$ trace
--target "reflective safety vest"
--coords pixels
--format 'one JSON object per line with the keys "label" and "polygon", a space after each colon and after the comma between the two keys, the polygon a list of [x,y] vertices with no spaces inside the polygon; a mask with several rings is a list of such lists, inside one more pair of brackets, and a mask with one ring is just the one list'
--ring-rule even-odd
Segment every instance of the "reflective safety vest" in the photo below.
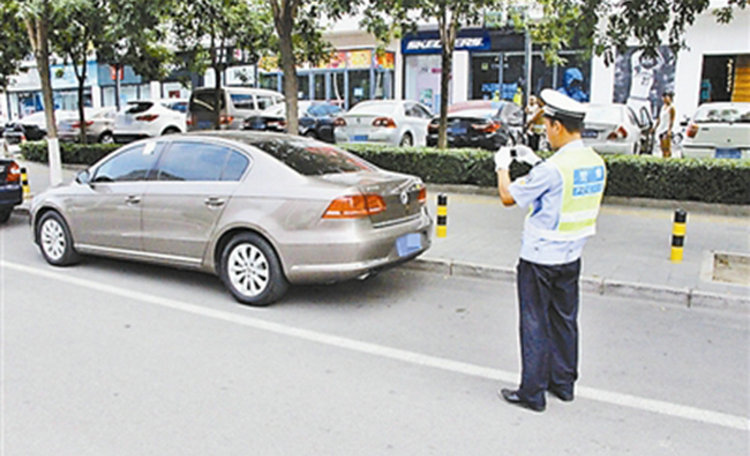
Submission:
{"label": "reflective safety vest", "polygon": [[562,197],[562,203],[559,209],[558,226],[551,230],[532,228],[535,234],[546,239],[563,241],[580,239],[595,234],[595,225],[600,207],[606,181],[606,168],[603,159],[589,147],[559,151],[546,161],[555,167],[561,175],[563,184]]}

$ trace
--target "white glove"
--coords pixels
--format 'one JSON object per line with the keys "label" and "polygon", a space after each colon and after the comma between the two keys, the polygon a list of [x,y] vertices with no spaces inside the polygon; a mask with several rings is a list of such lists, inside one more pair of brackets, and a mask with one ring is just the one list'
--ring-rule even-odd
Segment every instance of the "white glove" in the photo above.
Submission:
{"label": "white glove", "polygon": [[535,154],[532,149],[527,146],[523,145],[518,145],[513,147],[515,151],[514,158],[521,162],[525,162],[532,166],[534,166],[542,161],[540,157]]}
{"label": "white glove", "polygon": [[513,159],[511,155],[511,148],[507,146],[503,146],[496,152],[494,156],[495,166],[496,171],[503,170],[508,170]]}

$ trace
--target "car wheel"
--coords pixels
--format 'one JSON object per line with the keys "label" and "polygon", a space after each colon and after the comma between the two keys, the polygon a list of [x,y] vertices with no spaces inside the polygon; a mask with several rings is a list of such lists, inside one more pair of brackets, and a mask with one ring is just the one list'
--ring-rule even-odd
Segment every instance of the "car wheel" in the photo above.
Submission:
{"label": "car wheel", "polygon": [[167,135],[180,133],[180,130],[171,126],[163,131],[162,135]]}
{"label": "car wheel", "polygon": [[64,220],[61,215],[53,211],[44,213],[37,224],[36,232],[42,254],[47,262],[56,266],[64,266],[76,263],[80,258],[73,246],[73,240],[67,224]]}
{"label": "car wheel", "polygon": [[12,210],[12,208],[2,208],[4,209],[0,209],[0,224],[7,222],[9,220]]}
{"label": "car wheel", "polygon": [[277,300],[284,295],[288,287],[288,282],[284,276],[279,258],[268,242],[260,236],[254,233],[242,233],[233,237],[224,248],[221,255],[220,276],[224,284],[235,298],[240,302],[254,306],[266,306]]}
{"label": "car wheel", "polygon": [[406,132],[404,135],[401,139],[399,145],[403,147],[408,147],[413,146],[413,139],[410,133]]}
{"label": "car wheel", "polygon": [[317,135],[314,130],[311,129],[306,132],[305,132],[304,136],[310,138],[317,139]]}
{"label": "car wheel", "polygon": [[99,138],[99,142],[105,144],[113,144],[115,141],[113,134],[110,132],[105,132],[101,134]]}

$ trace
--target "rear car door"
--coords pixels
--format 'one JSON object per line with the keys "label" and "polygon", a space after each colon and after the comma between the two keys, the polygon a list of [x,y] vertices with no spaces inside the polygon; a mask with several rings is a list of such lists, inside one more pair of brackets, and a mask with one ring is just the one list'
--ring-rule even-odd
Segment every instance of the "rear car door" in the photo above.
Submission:
{"label": "rear car door", "polygon": [[431,120],[432,116],[428,109],[417,103],[408,103],[404,106],[405,110],[405,114],[407,118],[415,137],[414,136],[415,145],[426,145],[427,129],[428,125]]}
{"label": "rear car door", "polygon": [[148,142],[126,148],[109,159],[96,168],[84,192],[69,201],[67,208],[69,221],[77,243],[90,248],[136,251],[141,251],[141,200],[148,183],[146,178],[156,162],[162,145],[155,142]]}
{"label": "rear car door", "polygon": [[223,143],[214,143],[198,139],[174,140],[163,153],[153,173],[151,184],[143,199],[143,245],[146,252],[175,262],[196,264],[200,263],[217,221],[250,164],[250,160],[247,155]]}

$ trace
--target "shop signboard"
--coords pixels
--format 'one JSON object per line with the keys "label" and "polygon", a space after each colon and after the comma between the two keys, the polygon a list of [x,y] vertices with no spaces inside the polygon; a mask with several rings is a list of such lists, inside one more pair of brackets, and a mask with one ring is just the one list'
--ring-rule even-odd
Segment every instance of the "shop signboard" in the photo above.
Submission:
{"label": "shop signboard", "polygon": [[[439,54],[442,50],[441,40],[435,32],[428,34],[422,34],[407,36],[402,41],[402,53],[406,55],[411,54]],[[486,51],[491,49],[491,41],[488,33],[484,31],[477,34],[467,35],[461,35],[456,38],[454,50],[458,51]]]}
{"label": "shop signboard", "polygon": [[368,49],[366,50],[354,50],[348,51],[347,56],[347,65],[349,69],[367,68],[371,68],[372,58],[372,51]]}

